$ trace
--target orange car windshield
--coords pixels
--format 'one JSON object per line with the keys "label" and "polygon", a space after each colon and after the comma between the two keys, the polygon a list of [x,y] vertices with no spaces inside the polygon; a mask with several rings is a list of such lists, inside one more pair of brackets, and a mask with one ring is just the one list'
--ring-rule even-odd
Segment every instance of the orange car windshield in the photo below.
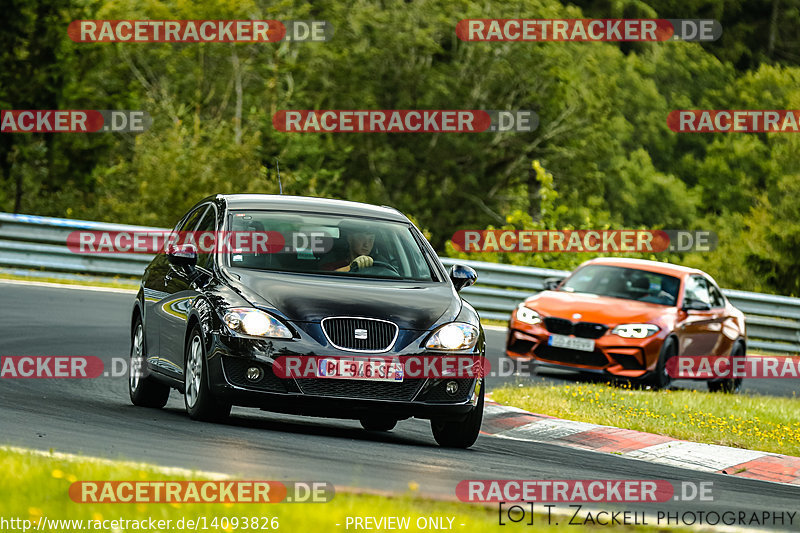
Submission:
{"label": "orange car windshield", "polygon": [[630,268],[604,265],[589,265],[576,271],[559,289],[561,291],[592,294],[612,297],[670,306],[675,306],[681,281],[677,278],[672,276]]}

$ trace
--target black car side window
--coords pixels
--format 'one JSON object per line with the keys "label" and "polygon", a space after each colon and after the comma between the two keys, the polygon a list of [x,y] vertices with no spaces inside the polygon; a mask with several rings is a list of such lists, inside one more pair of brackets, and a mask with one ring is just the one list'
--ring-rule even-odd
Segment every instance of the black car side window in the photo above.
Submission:
{"label": "black car side window", "polygon": [[178,222],[172,231],[170,237],[165,242],[165,253],[166,251],[166,245],[179,240],[172,236],[174,233],[186,231],[191,231],[196,225],[200,217],[206,209],[208,205],[203,205],[193,211]]}
{"label": "black car side window", "polygon": [[[207,208],[207,204],[199,207],[187,215],[186,215],[176,224],[169,237],[165,241],[163,252],[166,254],[169,243],[179,241],[174,235],[175,233],[185,231],[191,231],[196,225],[200,217]],[[164,259],[165,265],[166,263],[166,259]]]}
{"label": "black car side window", "polygon": [[[197,232],[197,239],[201,238],[202,232],[214,232],[216,228],[216,209],[212,206],[206,210],[195,231]],[[213,256],[213,252],[204,252],[204,250],[199,250],[198,255],[197,266],[208,269],[212,261]],[[203,242],[216,242],[216,238],[210,238],[206,237]]]}
{"label": "black car side window", "polygon": [[195,227],[198,220],[205,210],[207,206],[201,206],[190,214],[180,226],[177,231],[192,231]]}

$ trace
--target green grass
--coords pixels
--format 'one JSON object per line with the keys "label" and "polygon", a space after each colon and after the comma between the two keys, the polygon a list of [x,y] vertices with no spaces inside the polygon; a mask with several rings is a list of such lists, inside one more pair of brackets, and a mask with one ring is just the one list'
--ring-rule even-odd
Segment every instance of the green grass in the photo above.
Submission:
{"label": "green grass", "polygon": [[[209,479],[201,473],[184,474],[164,473],[150,465],[118,462],[70,456],[44,454],[9,448],[0,448],[0,463],[3,467],[3,474],[0,478],[0,515],[5,518],[23,518],[35,523],[43,517],[49,519],[97,520],[114,519],[141,520],[150,518],[176,521],[182,517],[195,519],[205,515],[208,526],[213,517],[236,517],[241,521],[246,517],[277,517],[280,531],[344,531],[347,517],[366,517],[398,516],[411,518],[410,531],[417,531],[415,523],[419,516],[453,517],[453,531],[506,531],[508,527],[498,525],[497,507],[425,499],[418,496],[419,491],[424,489],[424,479],[410,485],[406,494],[394,497],[338,492],[331,502],[311,504],[232,504],[208,503],[174,504],[159,503],[119,504],[75,503],[69,498],[68,489],[73,482],[87,480],[166,480]],[[545,514],[534,517],[535,531],[574,531],[574,526],[567,525],[568,517],[553,516],[552,525],[548,525]],[[602,531],[622,531],[632,528],[622,526],[604,526]],[[636,528],[643,531],[664,530],[648,526]],[[216,529],[222,531],[246,531],[240,528]],[[563,503],[564,512],[570,509]],[[58,531],[72,531],[61,527]],[[554,525],[560,519],[561,525]]]}
{"label": "green grass", "polygon": [[664,435],[679,439],[778,453],[787,455],[800,456],[800,411],[798,399],[763,396],[719,394],[689,390],[633,390],[629,387],[606,384],[573,384],[554,386],[507,386],[493,391],[492,396],[495,401],[537,413],[578,421],[625,428]]}
{"label": "green grass", "polygon": [[507,328],[508,326],[508,320],[501,320],[482,318],[481,321],[482,324],[485,325],[497,326]]}

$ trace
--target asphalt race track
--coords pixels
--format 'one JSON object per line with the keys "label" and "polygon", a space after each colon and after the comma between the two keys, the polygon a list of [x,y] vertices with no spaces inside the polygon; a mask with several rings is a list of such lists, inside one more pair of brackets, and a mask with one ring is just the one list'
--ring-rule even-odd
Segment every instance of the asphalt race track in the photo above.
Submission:
{"label": "asphalt race track", "polygon": [[[664,479],[674,483],[682,481],[714,481],[714,502],[672,502],[660,504],[628,504],[623,508],[638,511],[796,511],[800,488],[715,474],[708,474],[560,446],[515,441],[482,435],[470,450],[443,450],[435,444],[427,421],[405,420],[391,433],[365,432],[357,422],[282,416],[250,409],[235,408],[228,424],[210,424],[191,421],[185,414],[182,398],[175,390],[165,410],[132,407],[128,399],[126,377],[108,377],[89,380],[35,379],[0,379],[0,444],[132,460],[239,475],[249,479],[322,480],[341,486],[406,493],[410,482],[418,483],[421,494],[453,499],[455,484],[464,479]],[[103,358],[128,357],[130,308],[134,296],[129,293],[37,286],[0,282],[0,355],[89,355]],[[793,379],[746,382],[746,391],[792,396]],[[499,331],[487,331],[489,351],[494,369],[502,352],[504,335]],[[488,388],[522,378],[511,377],[489,380]],[[576,379],[572,375],[556,379]]]}

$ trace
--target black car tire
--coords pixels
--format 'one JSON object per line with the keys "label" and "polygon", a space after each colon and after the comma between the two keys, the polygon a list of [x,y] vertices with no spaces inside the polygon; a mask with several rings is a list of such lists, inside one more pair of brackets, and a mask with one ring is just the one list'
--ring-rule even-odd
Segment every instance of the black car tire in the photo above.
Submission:
{"label": "black car tire", "polygon": [[132,403],[137,406],[157,408],[161,408],[165,406],[168,400],[170,392],[170,386],[156,381],[153,377],[141,375],[146,371],[145,353],[145,336],[141,318],[137,316],[132,332],[131,343],[131,351],[129,361],[129,395]]}
{"label": "black car tire", "polygon": [[660,390],[669,387],[673,379],[669,374],[667,368],[667,360],[678,355],[678,347],[674,337],[669,337],[663,344],[656,367],[653,374],[646,383],[656,390]]}
{"label": "black car tire", "polygon": [[199,325],[195,325],[190,334],[185,348],[184,371],[184,403],[191,419],[205,421],[222,421],[230,414],[231,404],[219,401],[215,398],[209,388],[205,346],[203,340],[202,332]]}
{"label": "black car tire", "polygon": [[364,418],[360,420],[361,425],[365,430],[372,431],[390,431],[395,427],[398,421],[392,418],[372,417]]}
{"label": "black car tire", "polygon": [[477,439],[481,426],[484,407],[484,395],[485,383],[482,383],[477,404],[473,410],[461,421],[440,420],[432,419],[431,424],[432,432],[435,440],[442,447],[466,449],[473,445]]}
{"label": "black car tire", "polygon": [[[740,391],[742,383],[742,378],[719,379],[706,381],[709,392],[737,393]],[[732,349],[731,356],[731,363],[734,357],[745,357],[745,351],[743,345],[738,341]],[[730,368],[734,368],[732,364]]]}

